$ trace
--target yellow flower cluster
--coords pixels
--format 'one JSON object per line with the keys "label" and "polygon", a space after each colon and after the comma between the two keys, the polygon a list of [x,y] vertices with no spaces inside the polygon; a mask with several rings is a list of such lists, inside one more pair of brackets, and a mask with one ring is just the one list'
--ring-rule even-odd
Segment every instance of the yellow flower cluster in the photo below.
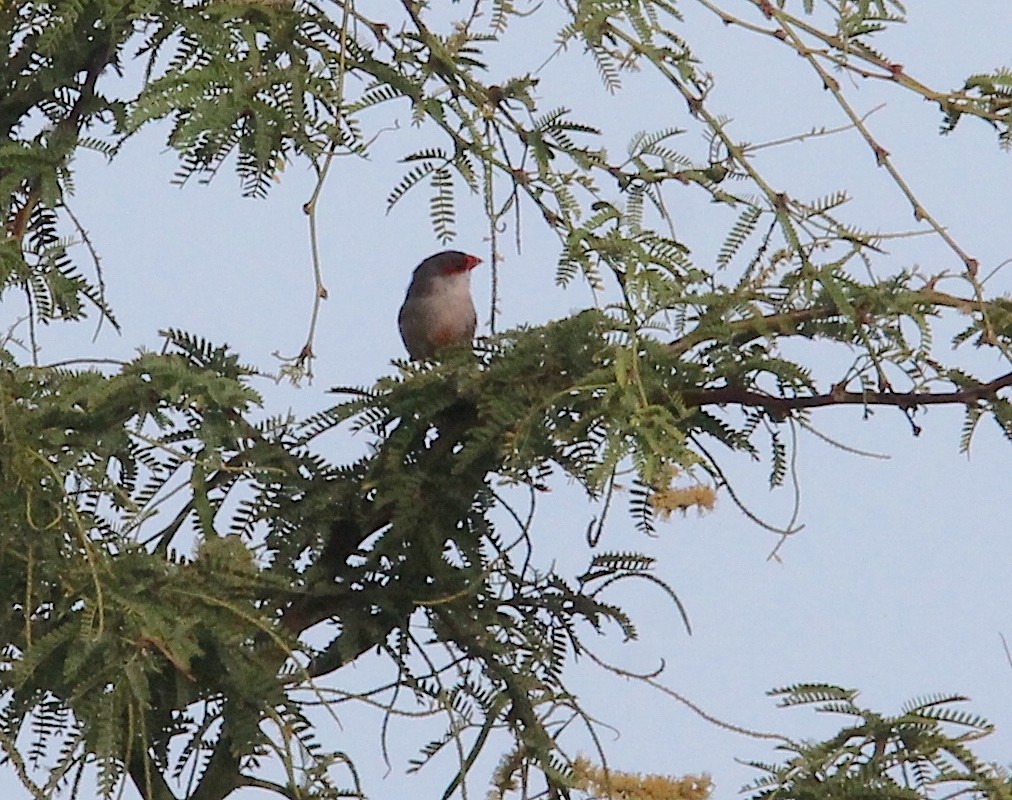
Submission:
{"label": "yellow flower cluster", "polygon": [[584,757],[579,757],[572,763],[572,775],[574,787],[596,800],[708,800],[712,790],[712,781],[708,775],[675,777],[652,774],[644,775],[608,770],[593,764]]}
{"label": "yellow flower cluster", "polygon": [[689,508],[696,508],[701,512],[710,511],[715,507],[716,499],[716,493],[712,487],[704,484],[696,484],[691,486],[681,487],[671,487],[653,492],[650,497],[650,502],[653,507],[663,519],[668,519],[674,511],[687,512]]}

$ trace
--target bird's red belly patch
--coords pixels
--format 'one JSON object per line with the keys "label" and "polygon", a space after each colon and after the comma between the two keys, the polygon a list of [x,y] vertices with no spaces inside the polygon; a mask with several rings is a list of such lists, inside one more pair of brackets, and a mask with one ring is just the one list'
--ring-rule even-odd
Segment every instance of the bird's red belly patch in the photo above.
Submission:
{"label": "bird's red belly patch", "polygon": [[449,325],[438,326],[432,333],[431,340],[432,344],[438,347],[452,344],[458,342],[461,337],[461,333],[458,327]]}

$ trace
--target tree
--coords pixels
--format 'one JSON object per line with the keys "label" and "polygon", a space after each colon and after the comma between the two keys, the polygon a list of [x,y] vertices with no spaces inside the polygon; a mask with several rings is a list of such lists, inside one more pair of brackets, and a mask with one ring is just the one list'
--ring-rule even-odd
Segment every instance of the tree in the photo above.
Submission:
{"label": "tree", "polygon": [[[756,163],[762,145],[743,143],[709,102],[715,80],[695,57],[677,5],[666,0],[563,2],[558,11],[504,1],[441,9],[406,0],[386,17],[353,3],[93,1],[37,3],[15,0],[0,7],[8,58],[0,68],[0,195],[6,234],[0,248],[6,302],[27,304],[4,349],[2,450],[4,690],[0,742],[26,788],[40,798],[78,789],[91,766],[106,797],[129,779],[146,798],[222,799],[247,786],[298,798],[361,792],[353,765],[319,743],[310,709],[323,694],[315,683],[376,651],[397,670],[397,682],[344,698],[440,711],[448,721],[444,735],[421,747],[423,762],[448,747],[460,753],[446,796],[462,789],[484,751],[504,748],[491,781],[494,797],[618,793],[619,774],[569,755],[562,739],[574,722],[595,730],[565,682],[572,657],[595,658],[592,635],[637,636],[634,622],[607,594],[616,583],[637,579],[660,587],[682,619],[686,612],[644,554],[597,547],[612,504],[628,494],[628,511],[645,531],[662,515],[711,505],[718,491],[734,496],[717,452],[765,456],[772,486],[790,473],[790,431],[810,430],[817,409],[844,404],[898,408],[916,429],[919,413],[941,403],[965,408],[964,449],[985,417],[1012,433],[1010,351],[1012,303],[990,291],[981,266],[919,199],[848,98],[846,80],[876,81],[938,104],[943,132],[983,121],[1008,146],[1012,72],[973,75],[956,91],[935,90],[874,49],[875,34],[902,21],[899,2],[786,3],[697,4],[724,22],[794,52],[821,83],[952,266],[928,274],[896,266],[880,250],[897,232],[867,232],[846,217],[844,192],[808,201],[765,176]],[[259,373],[227,348],[180,330],[165,331],[165,350],[115,365],[40,364],[36,327],[99,315],[115,325],[94,246],[72,210],[73,154],[87,147],[115,157],[122,143],[148,125],[167,121],[182,183],[234,165],[246,195],[263,196],[291,160],[312,163],[319,185],[306,207],[315,249],[316,203],[340,156],[370,154],[393,113],[408,114],[416,127],[389,203],[426,189],[436,238],[453,240],[459,195],[482,198],[494,264],[509,233],[542,224],[558,238],[558,282],[588,281],[601,303],[550,324],[501,332],[435,363],[405,364],[370,388],[340,388],[340,403],[305,420],[262,414],[253,378]],[[756,790],[818,796],[924,793],[955,778],[977,796],[1007,797],[1008,780],[975,758],[946,723],[986,733],[987,725],[930,697],[887,719],[855,706],[852,691],[803,685],[784,690],[789,704],[820,702],[864,721],[821,746],[790,745],[798,757]],[[617,99],[625,72],[641,70],[683,108],[678,126],[638,134],[621,157],[604,148],[597,121],[540,104],[541,79],[533,64],[493,83],[484,70],[511,29],[529,15],[558,24],[558,50],[581,51]],[[555,473],[569,476],[602,508],[577,569],[539,562],[538,532],[518,515],[516,536],[500,523],[516,490],[539,497]],[[714,262],[697,261],[673,227],[672,199],[705,197],[730,222]],[[953,343],[992,350],[1006,369],[974,375],[931,337],[938,321],[955,317],[962,326]],[[322,456],[319,439],[340,427],[372,432],[373,450],[355,463],[335,465]],[[309,337],[281,372],[297,381],[311,376],[317,301]],[[704,796],[704,779],[665,782],[669,796]],[[706,132],[706,152],[677,149],[683,130]],[[914,769],[913,789],[897,789],[904,765]],[[67,247],[75,238],[93,259],[79,262]],[[818,363],[794,344],[818,340]],[[143,70],[139,89],[113,78]]]}

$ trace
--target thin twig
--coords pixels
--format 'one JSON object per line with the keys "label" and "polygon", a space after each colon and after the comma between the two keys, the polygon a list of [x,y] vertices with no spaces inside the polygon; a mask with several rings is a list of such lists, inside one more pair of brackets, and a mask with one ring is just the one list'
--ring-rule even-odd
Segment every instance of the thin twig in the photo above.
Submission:
{"label": "thin twig", "polygon": [[83,242],[88,250],[95,268],[99,302],[98,304],[99,316],[95,331],[91,341],[96,342],[101,329],[103,321],[107,318],[116,330],[119,331],[119,325],[112,316],[106,301],[104,276],[100,257],[87,231],[64,199],[63,207],[76,228]]}
{"label": "thin twig", "polygon": [[[752,153],[789,144],[804,142],[811,138],[818,138],[854,130],[855,126],[852,122],[838,127],[813,129],[806,132],[764,142],[747,145],[742,152]],[[863,122],[874,114],[887,106],[884,102],[867,111],[861,118]]]}
{"label": "thin twig", "polygon": [[659,682],[655,677],[636,673],[608,663],[591,653],[588,653],[592,661],[609,672],[628,679],[641,682],[681,703],[707,722],[727,731],[756,739],[775,741],[790,745],[791,740],[783,735],[755,730],[723,720],[709,713],[683,695]]}

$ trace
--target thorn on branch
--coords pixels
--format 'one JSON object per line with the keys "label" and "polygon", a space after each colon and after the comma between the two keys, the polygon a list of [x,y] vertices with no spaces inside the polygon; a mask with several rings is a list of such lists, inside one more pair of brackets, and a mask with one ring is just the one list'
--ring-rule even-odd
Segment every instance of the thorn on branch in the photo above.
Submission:
{"label": "thorn on branch", "polygon": [[559,227],[562,223],[562,218],[557,214],[549,209],[543,209],[543,215],[547,223],[553,227]]}
{"label": "thorn on branch", "polygon": [[920,436],[923,431],[922,427],[915,422],[913,416],[913,409],[908,408],[903,410],[903,411],[911,426],[912,433],[915,438]]}
{"label": "thorn on branch", "polygon": [[872,143],[872,147],[875,154],[876,160],[878,166],[884,166],[890,155],[889,151],[877,143]]}
{"label": "thorn on branch", "polygon": [[999,341],[993,330],[992,331],[989,326],[983,331],[982,331],[976,343],[978,347],[985,346],[999,346]]}

